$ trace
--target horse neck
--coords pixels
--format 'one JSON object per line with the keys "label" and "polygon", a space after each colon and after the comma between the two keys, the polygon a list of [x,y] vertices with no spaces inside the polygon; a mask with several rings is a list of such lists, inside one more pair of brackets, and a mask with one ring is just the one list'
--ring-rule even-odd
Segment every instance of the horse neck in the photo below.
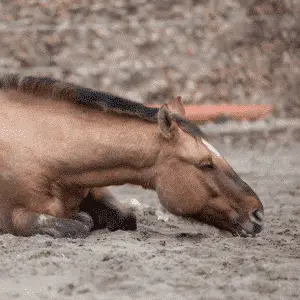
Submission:
{"label": "horse neck", "polygon": [[38,99],[34,96],[27,94],[21,94],[15,91],[5,92],[0,92],[0,99],[4,104],[5,109],[1,116],[2,121],[9,128],[13,127],[16,131],[24,129],[27,133],[14,139],[9,138],[6,142],[18,152],[21,148],[20,157],[24,154],[24,149],[29,149],[28,157],[33,155],[33,163],[37,161],[42,162],[42,168],[49,168],[55,179],[88,187],[96,186],[117,185],[127,183],[132,183],[152,188],[155,164],[160,148],[161,141],[157,124],[145,121],[136,117],[131,117],[118,113],[109,113],[86,106],[82,106],[68,101],[56,101],[45,99]]}
{"label": "horse neck", "polygon": [[77,147],[73,155],[76,159],[71,161],[70,168],[63,176],[67,181],[85,187],[117,185],[128,183],[140,185],[146,188],[154,188],[155,164],[160,148],[159,130],[157,124],[148,122],[137,118],[100,112],[96,112],[94,116],[91,114],[82,131],[86,143],[81,143],[82,148]]}

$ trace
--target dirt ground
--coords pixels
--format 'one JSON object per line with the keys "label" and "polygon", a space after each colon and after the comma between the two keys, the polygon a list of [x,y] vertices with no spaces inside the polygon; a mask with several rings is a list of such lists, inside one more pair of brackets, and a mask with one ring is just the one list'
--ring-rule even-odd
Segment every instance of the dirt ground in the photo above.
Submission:
{"label": "dirt ground", "polygon": [[299,153],[300,145],[292,142],[286,145],[268,141],[255,145],[239,144],[232,146],[221,147],[215,144],[218,149],[247,182],[255,189],[265,205],[266,226],[264,232],[255,238],[246,238],[232,237],[206,225],[191,224],[161,212],[155,193],[127,186],[115,188],[116,194],[124,201],[129,201],[136,206],[138,218],[138,230],[134,232],[125,232],[119,231],[111,233],[104,230],[95,232],[85,239],[55,239],[45,236],[39,236],[24,238],[7,235],[0,236],[0,300],[15,299],[61,299],[83,299],[87,300],[98,299],[152,299],[183,299],[187,300],[204,299],[277,299],[299,299],[300,295],[300,183],[299,179],[300,161]]}

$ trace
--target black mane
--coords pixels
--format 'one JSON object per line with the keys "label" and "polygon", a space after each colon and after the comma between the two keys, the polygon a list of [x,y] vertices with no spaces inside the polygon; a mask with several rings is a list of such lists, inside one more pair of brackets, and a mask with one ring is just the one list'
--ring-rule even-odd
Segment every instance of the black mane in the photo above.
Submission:
{"label": "black mane", "polygon": [[[55,100],[65,100],[74,101],[79,104],[97,108],[104,111],[108,111],[137,117],[150,122],[157,122],[157,118],[158,108],[148,107],[140,103],[136,102],[104,92],[98,91],[73,84],[46,77],[21,76],[17,74],[5,74],[0,76],[0,89],[5,90],[15,90],[24,93],[30,94],[39,97],[46,97]],[[193,136],[198,136],[203,137],[204,135],[197,125],[175,114],[174,118],[181,129]]]}

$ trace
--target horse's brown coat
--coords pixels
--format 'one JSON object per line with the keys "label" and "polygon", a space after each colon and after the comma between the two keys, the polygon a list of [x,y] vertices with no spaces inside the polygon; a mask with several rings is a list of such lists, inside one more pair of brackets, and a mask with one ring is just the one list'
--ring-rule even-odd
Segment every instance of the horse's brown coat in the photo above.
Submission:
{"label": "horse's brown coat", "polygon": [[[16,75],[5,75],[0,78],[0,100],[1,104],[0,121],[1,188],[0,195],[0,225],[2,231],[25,235],[40,233],[46,233],[56,236],[77,234],[82,216],[76,217],[83,200],[91,196],[92,188],[102,188],[106,186],[130,183],[157,190],[161,203],[173,214],[191,217],[233,232],[255,234],[262,229],[263,206],[252,189],[237,176],[224,159],[211,151],[203,141],[203,133],[194,125],[183,118],[184,110],[179,98],[160,109],[146,107],[141,104],[107,94],[56,81],[48,78],[20,77]],[[88,219],[86,231],[91,227]],[[94,191],[94,201],[98,197]]]}

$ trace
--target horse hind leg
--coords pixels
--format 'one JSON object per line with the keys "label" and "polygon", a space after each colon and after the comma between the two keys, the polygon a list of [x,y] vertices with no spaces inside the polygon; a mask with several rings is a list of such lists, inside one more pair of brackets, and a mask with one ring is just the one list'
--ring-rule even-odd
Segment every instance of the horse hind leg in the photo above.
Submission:
{"label": "horse hind leg", "polygon": [[12,221],[15,235],[27,236],[36,235],[36,234],[49,235],[56,238],[63,237],[77,238],[86,237],[90,231],[93,226],[93,222],[91,218],[88,214],[83,213],[79,213],[72,219],[58,218],[50,215],[37,213],[25,210],[24,208],[18,208],[14,210],[12,217]]}
{"label": "horse hind leg", "polygon": [[125,207],[118,202],[115,197],[111,194],[107,188],[93,188],[82,202],[80,207],[80,211],[83,211],[89,214],[92,218],[94,222],[93,230],[107,228],[111,231],[120,230],[137,230],[136,217],[130,208]]}

